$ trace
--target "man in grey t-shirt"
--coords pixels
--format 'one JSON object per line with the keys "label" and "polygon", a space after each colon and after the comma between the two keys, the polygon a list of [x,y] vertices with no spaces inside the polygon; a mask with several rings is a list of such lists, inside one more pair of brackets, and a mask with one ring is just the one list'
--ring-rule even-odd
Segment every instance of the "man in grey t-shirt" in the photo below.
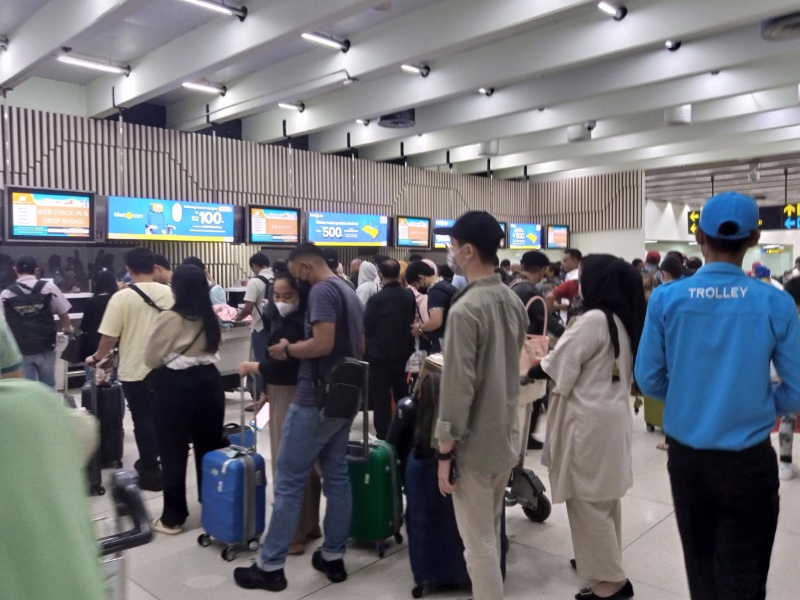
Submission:
{"label": "man in grey t-shirt", "polygon": [[331,582],[338,583],[347,578],[343,560],[349,535],[351,512],[351,497],[347,458],[347,447],[352,420],[322,416],[315,381],[323,377],[335,360],[344,356],[359,357],[364,353],[363,307],[356,293],[331,271],[320,248],[310,243],[301,245],[290,254],[288,264],[290,272],[299,279],[312,284],[308,303],[306,340],[292,344],[283,339],[268,349],[269,355],[277,361],[291,357],[301,359],[296,392],[283,426],[283,437],[277,463],[273,510],[269,527],[255,565],[234,569],[234,579],[241,588],[280,591],[288,586],[284,571],[286,558],[300,515],[304,490],[310,470],[317,460],[321,466],[327,504],[324,525],[325,539],[321,549],[313,553],[312,566],[325,574]]}

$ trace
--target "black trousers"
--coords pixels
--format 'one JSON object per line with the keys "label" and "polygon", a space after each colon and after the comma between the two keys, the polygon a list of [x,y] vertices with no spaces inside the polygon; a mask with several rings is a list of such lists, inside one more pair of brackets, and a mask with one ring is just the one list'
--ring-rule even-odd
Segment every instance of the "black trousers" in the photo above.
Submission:
{"label": "black trousers", "polygon": [[385,440],[387,435],[393,414],[391,401],[393,397],[396,402],[408,395],[409,389],[405,369],[405,361],[397,362],[370,361],[370,389],[369,404],[373,412],[374,425],[378,439]]}
{"label": "black trousers", "polygon": [[145,469],[158,469],[159,450],[156,435],[153,410],[154,402],[150,379],[148,381],[122,382],[123,391],[133,420],[134,428],[134,434],[139,454],[140,466]]}
{"label": "black trousers", "polygon": [[163,524],[171,527],[182,525],[189,515],[186,497],[186,473],[190,439],[193,444],[198,490],[202,490],[201,475],[204,455],[223,446],[222,433],[224,419],[225,399],[221,376],[214,365],[203,365],[180,371],[163,369],[156,375],[155,400],[155,420],[161,458],[164,493],[164,504],[161,520]]}
{"label": "black trousers", "polygon": [[743,451],[695,450],[668,437],[668,465],[677,521],[682,543],[691,596],[692,600],[756,600],[766,598],[766,585],[779,513],[779,485],[776,456],[769,439]]}

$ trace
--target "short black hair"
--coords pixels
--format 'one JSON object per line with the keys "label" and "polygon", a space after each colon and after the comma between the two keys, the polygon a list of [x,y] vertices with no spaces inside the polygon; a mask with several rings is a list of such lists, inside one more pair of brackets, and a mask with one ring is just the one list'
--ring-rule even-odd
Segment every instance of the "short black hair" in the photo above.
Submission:
{"label": "short black hair", "polygon": [[698,257],[692,257],[686,260],[686,268],[690,270],[692,273],[700,269],[703,265],[703,261]]}
{"label": "short black hair", "polygon": [[36,271],[37,265],[36,259],[30,256],[21,256],[16,260],[15,265],[15,269],[19,275],[20,274],[34,275]]}
{"label": "short black hair", "polygon": [[155,266],[158,266],[168,271],[172,271],[172,265],[167,257],[161,254],[154,254],[153,257]]}
{"label": "short black hair", "polygon": [[568,249],[564,250],[564,255],[568,255],[578,262],[582,261],[582,254],[580,250],[569,248],[571,249]]}
{"label": "short black hair", "polygon": [[682,260],[673,254],[669,253],[660,264],[659,269],[663,272],[669,273],[674,279],[678,279],[686,274],[683,265]]}
{"label": "short black hair", "polygon": [[668,251],[666,254],[667,257],[672,256],[676,258],[678,260],[683,264],[684,260],[684,255],[680,252],[676,251],[672,250],[674,251]]}
{"label": "short black hair", "polygon": [[311,242],[306,242],[297,246],[290,254],[286,262],[293,262],[304,256],[311,256],[317,259],[319,259],[327,263],[326,257],[321,247],[318,246]]}
{"label": "short black hair", "polygon": [[385,279],[392,280],[397,280],[400,276],[400,265],[398,261],[393,259],[387,259],[377,266],[379,272]]}
{"label": "short black hair", "polygon": [[550,267],[551,265],[549,258],[542,252],[538,251],[530,251],[523,254],[521,258],[520,265],[522,269],[527,272],[539,272],[541,269]]}
{"label": "short black hair", "polygon": [[510,260],[506,259],[503,259],[500,263],[501,268],[511,267],[511,263]]}
{"label": "short black hair", "polygon": [[644,261],[641,259],[637,258],[632,260],[631,265],[636,268],[642,267],[640,266],[644,264]]}
{"label": "short black hair", "polygon": [[451,281],[455,275],[452,269],[447,264],[437,265],[438,272],[441,277],[446,280]]}
{"label": "short black hair", "polygon": [[410,263],[421,261],[422,261],[422,257],[421,255],[416,253],[409,254],[408,261]]}
{"label": "short black hair", "polygon": [[94,278],[93,283],[94,295],[106,294],[113,295],[118,289],[116,278],[110,271],[102,270],[97,273]]}
{"label": "short black hair", "polygon": [[126,253],[125,258],[125,266],[133,273],[139,275],[149,275],[153,273],[155,265],[155,256],[149,248],[143,247],[136,247]]}
{"label": "short black hair", "polygon": [[405,272],[405,278],[408,283],[416,283],[422,276],[429,277],[435,275],[434,269],[428,264],[422,261],[418,261],[408,265]]}
{"label": "short black hair", "polygon": [[282,273],[288,272],[288,268],[286,262],[286,261],[277,260],[273,266],[273,270],[276,275]]}
{"label": "short black hair", "polygon": [[259,252],[251,256],[249,261],[249,265],[253,266],[254,265],[263,268],[268,268],[270,265],[270,261],[266,254]]}
{"label": "short black hair", "polygon": [[201,270],[205,271],[206,268],[202,260],[197,257],[193,256],[189,256],[183,260],[182,264],[187,265],[192,265],[197,267]]}
{"label": "short black hair", "polygon": [[378,266],[383,262],[389,259],[389,257],[385,255],[376,254],[374,257],[373,261],[376,266]]}
{"label": "short black hair", "polygon": [[784,290],[791,295],[796,305],[800,306],[800,277],[796,277],[788,280],[784,285]]}
{"label": "short black hair", "polygon": [[708,246],[713,250],[724,254],[735,255],[749,247],[750,236],[739,239],[732,239],[712,237],[706,234],[705,239]]}

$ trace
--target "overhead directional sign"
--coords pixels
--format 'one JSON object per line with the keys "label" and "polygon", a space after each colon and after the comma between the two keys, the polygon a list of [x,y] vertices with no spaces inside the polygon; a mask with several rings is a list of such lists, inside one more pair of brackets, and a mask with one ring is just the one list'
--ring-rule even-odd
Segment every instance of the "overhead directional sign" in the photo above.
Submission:
{"label": "overhead directional sign", "polygon": [[786,229],[796,229],[800,228],[800,208],[800,204],[788,204],[783,207],[783,216],[785,219],[782,226]]}
{"label": "overhead directional sign", "polygon": [[699,221],[701,212],[697,210],[691,210],[688,214],[688,233],[695,234],[699,225]]}

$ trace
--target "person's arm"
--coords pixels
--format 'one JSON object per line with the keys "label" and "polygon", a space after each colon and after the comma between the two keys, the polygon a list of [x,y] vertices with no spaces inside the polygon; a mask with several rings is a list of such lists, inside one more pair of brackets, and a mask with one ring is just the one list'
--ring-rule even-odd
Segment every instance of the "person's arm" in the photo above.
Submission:
{"label": "person's arm", "polygon": [[251,315],[256,305],[256,302],[260,296],[257,284],[255,279],[251,279],[247,285],[244,300],[244,306],[237,314],[234,320],[239,321]]}
{"label": "person's arm", "polygon": [[800,412],[800,351],[800,322],[797,317],[794,302],[788,294],[783,294],[780,301],[787,306],[777,314],[789,314],[788,321],[778,337],[772,359],[776,371],[780,379],[780,383],[771,384],[771,394],[777,414],[781,416]]}
{"label": "person's arm", "polygon": [[657,288],[651,295],[648,305],[643,332],[640,340],[638,352],[636,357],[634,373],[637,386],[645,396],[664,401],[667,395],[669,384],[669,377],[666,353],[666,346],[663,313],[663,295]]}
{"label": "person's arm", "polygon": [[99,346],[93,355],[86,358],[83,362],[88,366],[93,365],[100,361],[110,354],[116,346],[120,338],[102,335]]}
{"label": "person's arm", "polygon": [[270,357],[279,360],[286,360],[287,358],[306,359],[318,358],[329,355],[333,351],[335,344],[335,329],[337,325],[333,322],[319,321],[312,324],[313,337],[303,341],[291,343],[286,339],[281,339],[278,344],[271,346],[268,350]]}
{"label": "person's arm", "polygon": [[45,286],[42,291],[46,293],[52,294],[52,305],[54,313],[58,315],[62,331],[65,333],[71,333],[73,330],[69,316],[70,304],[60,289],[49,281]]}
{"label": "person's arm", "polygon": [[121,303],[123,302],[121,294],[130,292],[119,292],[110,298],[98,331],[102,336],[98,347],[93,354],[85,359],[84,363],[88,366],[92,365],[106,357],[116,346],[123,331],[123,321]]}
{"label": "person's arm", "polygon": [[73,328],[71,323],[69,313],[62,313],[64,314],[59,314],[59,318],[62,331],[65,333],[69,333],[73,332]]}
{"label": "person's arm", "polygon": [[160,367],[164,364],[164,358],[174,351],[174,341],[181,328],[189,324],[179,322],[183,320],[176,313],[170,312],[164,312],[157,316],[150,333],[144,353],[144,361],[146,366],[150,369],[156,369]]}
{"label": "person's arm", "polygon": [[569,396],[581,375],[583,364],[596,354],[603,345],[608,343],[607,321],[603,313],[598,312],[576,322],[575,326],[568,329],[555,348],[547,356],[543,358],[540,365],[545,374],[554,381],[556,386],[555,391],[562,396]]}
{"label": "person's arm", "polygon": [[236,321],[242,320],[251,315],[255,307],[255,302],[245,302],[244,307],[240,309],[234,319]]}
{"label": "person's arm", "polygon": [[444,321],[444,308],[435,308],[433,309],[429,309],[427,322],[420,324],[419,328],[418,328],[421,333],[426,333],[438,330],[442,325]]}
{"label": "person's arm", "polygon": [[557,297],[555,296],[554,291],[549,291],[545,298],[546,305],[547,303],[548,312],[560,311],[561,310],[566,310],[566,308],[560,304],[556,304]]}

